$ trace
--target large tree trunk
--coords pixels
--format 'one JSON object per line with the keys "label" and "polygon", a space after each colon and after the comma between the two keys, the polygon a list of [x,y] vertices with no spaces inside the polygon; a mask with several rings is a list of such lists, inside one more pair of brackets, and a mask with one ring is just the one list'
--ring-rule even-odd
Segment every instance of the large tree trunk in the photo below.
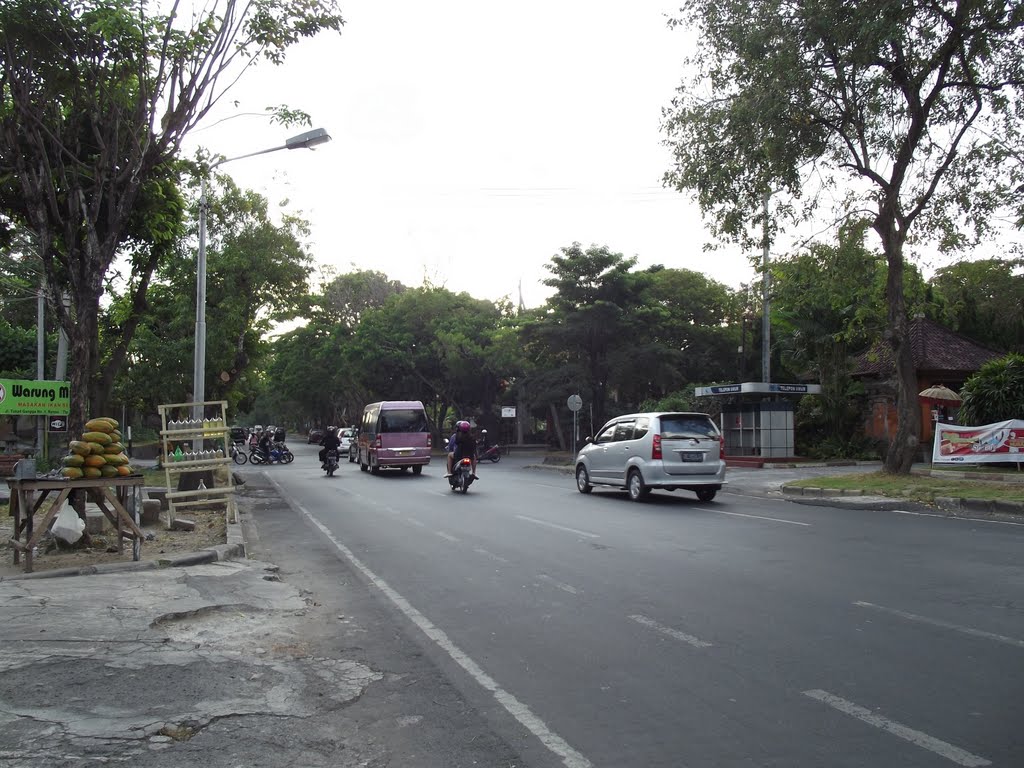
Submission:
{"label": "large tree trunk", "polygon": [[890,441],[884,467],[886,472],[905,475],[909,473],[919,448],[920,422],[920,411],[917,398],[917,381],[912,351],[903,287],[903,238],[897,228],[894,214],[875,221],[875,228],[881,237],[888,265],[887,284],[888,324],[887,336],[892,349],[895,363],[897,426],[896,432]]}
{"label": "large tree trunk", "polygon": [[95,353],[97,332],[98,300],[93,300],[91,309],[78,303],[73,310],[75,320],[64,327],[69,343],[71,404],[69,418],[69,435],[81,435],[85,422],[91,418],[103,414],[91,413],[92,374],[96,369]]}

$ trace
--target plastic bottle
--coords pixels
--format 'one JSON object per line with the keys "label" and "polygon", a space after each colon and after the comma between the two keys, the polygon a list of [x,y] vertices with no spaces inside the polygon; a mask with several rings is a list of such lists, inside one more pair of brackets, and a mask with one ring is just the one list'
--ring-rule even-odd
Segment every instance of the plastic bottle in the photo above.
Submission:
{"label": "plastic bottle", "polygon": [[183,453],[181,449],[180,445],[176,447],[173,455],[174,457],[174,461],[179,462],[183,460]]}

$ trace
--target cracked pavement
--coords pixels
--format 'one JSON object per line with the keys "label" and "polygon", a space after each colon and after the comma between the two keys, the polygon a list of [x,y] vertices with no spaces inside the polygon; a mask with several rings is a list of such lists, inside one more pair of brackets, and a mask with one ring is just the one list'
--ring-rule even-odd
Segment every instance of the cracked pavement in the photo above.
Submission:
{"label": "cracked pavement", "polygon": [[[124,763],[143,768],[267,766],[345,766],[428,765],[489,764],[486,754],[508,753],[508,748],[485,730],[433,668],[417,654],[382,654],[376,662],[360,646],[379,631],[348,616],[332,615],[312,596],[279,577],[277,567],[248,559],[179,568],[44,579],[0,581],[0,765],[9,768],[56,768]],[[464,756],[439,746],[434,757],[422,750],[452,726],[451,711],[462,712],[463,725],[480,730]]]}

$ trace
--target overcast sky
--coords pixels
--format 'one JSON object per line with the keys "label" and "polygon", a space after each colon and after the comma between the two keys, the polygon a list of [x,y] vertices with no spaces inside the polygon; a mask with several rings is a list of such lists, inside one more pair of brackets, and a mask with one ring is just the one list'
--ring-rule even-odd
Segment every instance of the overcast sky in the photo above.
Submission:
{"label": "overcast sky", "polygon": [[[314,126],[327,129],[334,141],[313,151],[279,152],[236,161],[222,167],[241,185],[262,192],[274,203],[286,198],[312,222],[311,251],[318,262],[339,272],[374,268],[412,287],[427,281],[482,298],[518,300],[520,281],[526,306],[538,306],[550,292],[542,284],[550,257],[573,243],[605,245],[640,262],[698,270],[734,288],[753,278],[747,255],[733,248],[707,255],[701,247],[709,238],[695,205],[660,184],[670,159],[660,132],[661,109],[669,103],[681,77],[688,37],[667,27],[666,19],[678,6],[659,0],[546,0],[512,4],[462,0],[425,3],[414,0],[342,0],[345,30],[296,45],[281,68],[260,65],[232,92],[231,112],[261,112],[266,105],[283,104],[310,112]],[[277,145],[294,132],[260,117],[242,116],[193,133],[187,145],[230,157]]]}

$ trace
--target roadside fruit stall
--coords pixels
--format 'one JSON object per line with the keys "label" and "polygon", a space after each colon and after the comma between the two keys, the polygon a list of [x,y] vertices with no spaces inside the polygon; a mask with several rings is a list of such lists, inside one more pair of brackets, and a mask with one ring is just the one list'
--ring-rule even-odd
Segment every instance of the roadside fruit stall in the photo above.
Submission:
{"label": "roadside fruit stall", "polygon": [[[33,549],[68,502],[83,519],[86,501],[92,501],[117,531],[118,553],[123,552],[125,537],[132,540],[133,560],[139,560],[144,535],[133,516],[138,515],[143,477],[133,471],[121,445],[118,422],[106,417],[89,420],[80,440],[71,441],[69,454],[62,459],[61,476],[12,477],[7,480],[11,492],[10,513],[14,520],[14,535],[11,541],[14,563],[18,564],[24,554],[26,574],[32,572]],[[35,524],[36,513],[42,514],[39,524]]]}

